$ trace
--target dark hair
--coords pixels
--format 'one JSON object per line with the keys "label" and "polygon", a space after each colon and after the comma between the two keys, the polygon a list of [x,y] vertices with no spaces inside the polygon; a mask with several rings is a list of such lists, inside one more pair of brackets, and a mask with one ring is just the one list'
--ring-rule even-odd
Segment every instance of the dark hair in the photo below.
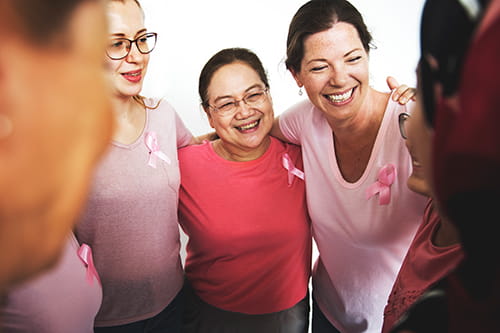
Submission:
{"label": "dark hair", "polygon": [[208,107],[208,87],[215,72],[222,67],[226,65],[238,62],[241,62],[246,64],[256,71],[266,88],[269,88],[269,84],[266,72],[260,60],[254,52],[244,48],[228,48],[220,51],[213,55],[204,66],[200,74],[199,81],[199,94],[201,101],[201,103],[204,108]]}
{"label": "dark hair", "polygon": [[65,29],[71,19],[76,8],[83,3],[91,1],[97,2],[98,0],[10,0],[7,5],[12,14],[17,25],[12,27],[24,35],[29,40],[36,45],[43,46],[48,44],[59,37],[64,36]]}
{"label": "dark hair", "polygon": [[345,0],[311,0],[298,9],[289,26],[287,41],[287,58],[285,62],[287,69],[295,72],[299,72],[301,68],[301,62],[304,55],[304,40],[310,35],[330,29],[336,22],[345,22],[353,25],[356,29],[365,50],[369,53],[372,37],[367,28],[360,13],[352,4]]}
{"label": "dark hair", "polygon": [[[426,1],[422,14],[420,35],[421,57],[419,63],[420,70],[421,88],[423,99],[425,118],[429,126],[434,126],[435,109],[438,96],[434,96],[434,83],[440,83],[443,89],[441,97],[451,97],[457,92],[459,83],[462,64],[480,16],[473,18],[459,1],[449,0]],[[431,67],[426,57],[430,55],[435,59],[438,65],[437,70]]]}

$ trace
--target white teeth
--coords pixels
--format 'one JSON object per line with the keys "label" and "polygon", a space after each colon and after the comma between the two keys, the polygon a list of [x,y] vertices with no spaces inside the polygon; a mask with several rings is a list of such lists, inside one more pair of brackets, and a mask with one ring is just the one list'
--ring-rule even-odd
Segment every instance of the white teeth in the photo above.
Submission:
{"label": "white teeth", "polygon": [[258,121],[255,121],[255,122],[239,127],[239,129],[244,130],[246,130],[256,127],[258,123]]}
{"label": "white teeth", "polygon": [[337,95],[328,95],[328,97],[332,102],[337,103],[343,102],[350,98],[352,94],[353,89],[350,90],[343,94]]}

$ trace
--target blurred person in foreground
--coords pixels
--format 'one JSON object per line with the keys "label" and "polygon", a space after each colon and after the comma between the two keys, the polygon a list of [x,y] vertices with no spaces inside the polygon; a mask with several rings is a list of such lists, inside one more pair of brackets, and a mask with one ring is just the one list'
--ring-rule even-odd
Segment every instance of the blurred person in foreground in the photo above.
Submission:
{"label": "blurred person in foreground", "polygon": [[51,267],[57,262],[87,194],[89,181],[95,164],[109,142],[112,126],[108,92],[102,61],[105,44],[106,23],[102,3],[96,0],[58,0],[49,2],[38,0],[1,0],[0,6],[0,123],[0,294],[4,293],[7,288]]}
{"label": "blurred person in foreground", "polygon": [[496,127],[500,122],[500,90],[495,80],[500,74],[500,45],[497,40],[500,29],[500,1],[434,1],[426,1],[422,19],[422,55],[419,71],[419,82],[423,106],[412,124],[413,132],[431,136],[433,142],[428,156],[432,156],[433,169],[427,177],[432,180],[435,196],[441,210],[457,227],[465,255],[464,259],[458,268],[426,292],[401,320],[391,332],[497,332],[500,325],[500,252],[496,243],[495,222],[499,220],[497,204],[500,199],[500,136]]}

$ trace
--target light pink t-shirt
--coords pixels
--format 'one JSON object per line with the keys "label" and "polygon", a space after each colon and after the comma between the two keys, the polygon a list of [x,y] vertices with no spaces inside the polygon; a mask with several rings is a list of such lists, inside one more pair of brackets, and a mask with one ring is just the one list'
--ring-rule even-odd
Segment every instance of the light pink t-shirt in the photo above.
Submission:
{"label": "light pink t-shirt", "polygon": [[92,333],[94,326],[94,319],[101,305],[102,295],[101,287],[95,275],[91,274],[87,277],[87,267],[78,254],[79,245],[72,234],[58,263],[52,270],[14,288],[6,295],[5,302],[0,308],[0,333]]}
{"label": "light pink t-shirt", "polygon": [[206,302],[223,310],[249,314],[261,314],[272,313],[291,308],[306,296],[311,270],[311,248],[312,238],[306,204],[304,180],[293,176],[289,179],[289,174],[283,165],[283,157],[287,153],[294,166],[302,170],[302,159],[299,147],[272,138],[268,150],[258,159],[245,162],[228,161],[216,154],[211,143],[183,148],[179,152],[182,181],[180,193],[180,223],[189,237],[185,270],[187,278],[198,296]]}
{"label": "light pink t-shirt", "polygon": [[[187,130],[173,108],[163,100],[157,109],[148,109],[145,130],[134,143],[127,145],[114,142],[98,168],[94,178],[86,209],[81,220],[76,226],[76,235],[79,241],[92,245],[96,264],[103,286],[103,304],[96,318],[96,326],[113,326],[126,324],[153,317],[166,307],[181,289],[183,282],[183,275],[180,258],[180,239],[177,215],[180,178],[177,154],[177,148],[188,144],[192,137],[191,133]],[[156,106],[157,100],[147,100],[147,105]]]}
{"label": "light pink t-shirt", "polygon": [[[315,298],[321,310],[333,325],[344,332],[381,332],[384,307],[406,252],[421,220],[426,199],[408,190],[406,183],[411,170],[411,161],[398,127],[398,114],[406,110],[406,106],[389,101],[367,168],[359,180],[354,183],[349,183],[343,179],[335,157],[333,133],[323,113],[306,100],[292,107],[280,116],[281,131],[289,140],[302,146],[308,205],[313,227],[313,235],[318,247],[319,255],[313,271],[313,289]],[[380,194],[367,198],[366,190],[378,180],[380,170],[390,164],[394,165],[396,177],[390,188],[390,204],[384,205],[379,204]]]}

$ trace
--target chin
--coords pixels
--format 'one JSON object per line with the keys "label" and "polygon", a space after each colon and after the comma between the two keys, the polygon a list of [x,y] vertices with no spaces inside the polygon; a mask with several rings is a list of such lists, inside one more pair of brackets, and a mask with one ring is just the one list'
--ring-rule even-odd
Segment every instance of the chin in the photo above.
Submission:
{"label": "chin", "polygon": [[422,178],[416,176],[412,174],[408,179],[407,184],[408,188],[414,192],[420,194],[424,196],[430,196],[430,190],[428,186],[426,181]]}

